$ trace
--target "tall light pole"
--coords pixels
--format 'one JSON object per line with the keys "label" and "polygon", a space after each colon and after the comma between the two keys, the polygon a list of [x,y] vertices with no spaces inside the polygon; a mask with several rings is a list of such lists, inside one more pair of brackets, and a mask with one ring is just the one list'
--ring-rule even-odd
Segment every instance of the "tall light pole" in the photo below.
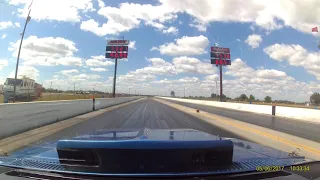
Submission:
{"label": "tall light pole", "polygon": [[27,25],[31,18],[30,16],[31,10],[32,9],[30,9],[27,17],[25,23],[22,35],[21,34],[21,39],[19,48],[18,53],[16,65],[15,75],[14,84],[13,100],[13,102],[15,102],[16,96],[16,83],[18,71],[19,60],[20,56],[21,49],[24,36]]}
{"label": "tall light pole", "polygon": [[217,84],[217,80],[216,83],[216,95],[218,101],[218,93]]}
{"label": "tall light pole", "polygon": [[117,59],[116,57],[115,62],[114,76],[113,85],[113,93],[112,91],[113,95],[112,95],[114,99],[116,95],[116,81],[117,67]]}
{"label": "tall light pole", "polygon": [[50,88],[50,101],[51,99],[52,87],[52,83],[51,81]]}

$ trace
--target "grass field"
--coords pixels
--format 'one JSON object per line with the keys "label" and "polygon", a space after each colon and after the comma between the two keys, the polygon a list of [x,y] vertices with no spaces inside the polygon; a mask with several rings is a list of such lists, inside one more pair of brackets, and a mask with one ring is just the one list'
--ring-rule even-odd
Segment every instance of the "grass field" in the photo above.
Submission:
{"label": "grass field", "polygon": [[[300,104],[293,104],[277,103],[272,102],[274,103],[272,103],[268,102],[270,103],[264,102],[266,103],[262,102],[252,102],[252,104],[263,105],[267,105],[272,106],[272,105],[288,107],[304,108],[313,109],[320,109],[320,107],[318,106],[307,106]],[[212,99],[206,98],[206,99],[190,98],[184,98],[187,99],[203,100],[210,101],[217,101],[216,99]],[[250,102],[240,101],[241,102],[237,101],[227,100],[227,102],[238,103],[246,104],[250,104]]]}
{"label": "grass field", "polygon": [[[62,100],[66,100],[83,99],[91,99],[93,95],[91,94],[76,94],[58,93],[45,93],[41,96],[43,97],[35,98],[32,100],[30,101],[49,101]],[[109,94],[103,95],[99,94],[95,94],[94,97],[97,98],[103,98],[101,97],[108,98],[109,96]],[[0,94],[0,104],[4,102],[4,98],[2,94]],[[18,100],[15,102],[27,102],[27,100]],[[11,103],[11,101],[8,102]]]}
{"label": "grass field", "polygon": [[[75,94],[55,93],[49,94],[43,94],[43,96],[34,100],[35,101],[48,101],[61,100],[65,100],[82,99],[91,99],[92,97],[92,95],[90,94]],[[102,95],[100,94],[95,94],[94,97],[97,98],[102,98]],[[105,95],[104,94],[104,98],[106,98],[109,96]]]}

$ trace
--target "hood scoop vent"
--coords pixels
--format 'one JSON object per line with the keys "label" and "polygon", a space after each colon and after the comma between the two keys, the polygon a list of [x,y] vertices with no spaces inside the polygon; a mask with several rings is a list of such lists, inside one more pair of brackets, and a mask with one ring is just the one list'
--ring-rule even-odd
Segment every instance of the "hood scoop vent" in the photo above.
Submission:
{"label": "hood scoop vent", "polygon": [[85,166],[96,167],[91,170],[98,172],[123,173],[139,173],[174,172],[188,172],[197,170],[203,168],[227,166],[232,165],[233,153],[233,145],[232,141],[226,140],[194,141],[152,141],[148,140],[124,141],[92,141],[70,140],[60,140],[57,145],[57,150],[60,163],[67,167],[78,166]]}
{"label": "hood scoop vent", "polygon": [[59,149],[58,152],[60,164],[64,165],[64,164],[68,165],[79,166],[98,166],[99,164],[98,156],[92,150],[86,149]]}

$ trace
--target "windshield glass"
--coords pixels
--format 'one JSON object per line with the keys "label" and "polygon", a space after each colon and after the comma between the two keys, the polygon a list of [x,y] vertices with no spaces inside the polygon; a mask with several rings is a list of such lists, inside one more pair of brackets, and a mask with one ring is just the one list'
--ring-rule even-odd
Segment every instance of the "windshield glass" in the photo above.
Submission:
{"label": "windshield glass", "polygon": [[[290,157],[305,157],[312,160],[320,160],[320,109],[320,31],[319,1],[315,0],[306,1],[292,0],[271,1],[239,0],[159,0],[149,1],[61,0],[0,0],[0,142],[0,155],[33,155],[41,157],[34,149],[45,146],[55,151],[58,140],[97,141],[182,141],[199,142],[219,140],[233,141],[233,162],[272,157],[280,159]],[[59,158],[56,151],[55,158]]]}

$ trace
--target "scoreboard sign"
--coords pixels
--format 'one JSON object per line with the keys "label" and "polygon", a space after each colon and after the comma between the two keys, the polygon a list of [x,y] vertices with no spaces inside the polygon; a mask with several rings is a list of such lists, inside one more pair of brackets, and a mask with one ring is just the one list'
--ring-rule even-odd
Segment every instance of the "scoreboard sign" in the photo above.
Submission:
{"label": "scoreboard sign", "polygon": [[121,52],[126,51],[127,52],[128,50],[128,46],[106,46],[106,51],[120,51]]}
{"label": "scoreboard sign", "polygon": [[129,41],[127,40],[108,40],[108,42],[106,48],[106,52],[105,57],[107,58],[111,58],[113,59],[118,58],[116,59],[128,58],[128,47]]}
{"label": "scoreboard sign", "polygon": [[222,65],[231,65],[231,61],[230,50],[229,48],[215,47],[211,47],[211,54],[210,52],[211,60],[211,64]]}
{"label": "scoreboard sign", "polygon": [[119,59],[128,58],[128,53],[126,52],[107,52],[105,56],[107,58],[112,58],[110,59],[118,58]]}

